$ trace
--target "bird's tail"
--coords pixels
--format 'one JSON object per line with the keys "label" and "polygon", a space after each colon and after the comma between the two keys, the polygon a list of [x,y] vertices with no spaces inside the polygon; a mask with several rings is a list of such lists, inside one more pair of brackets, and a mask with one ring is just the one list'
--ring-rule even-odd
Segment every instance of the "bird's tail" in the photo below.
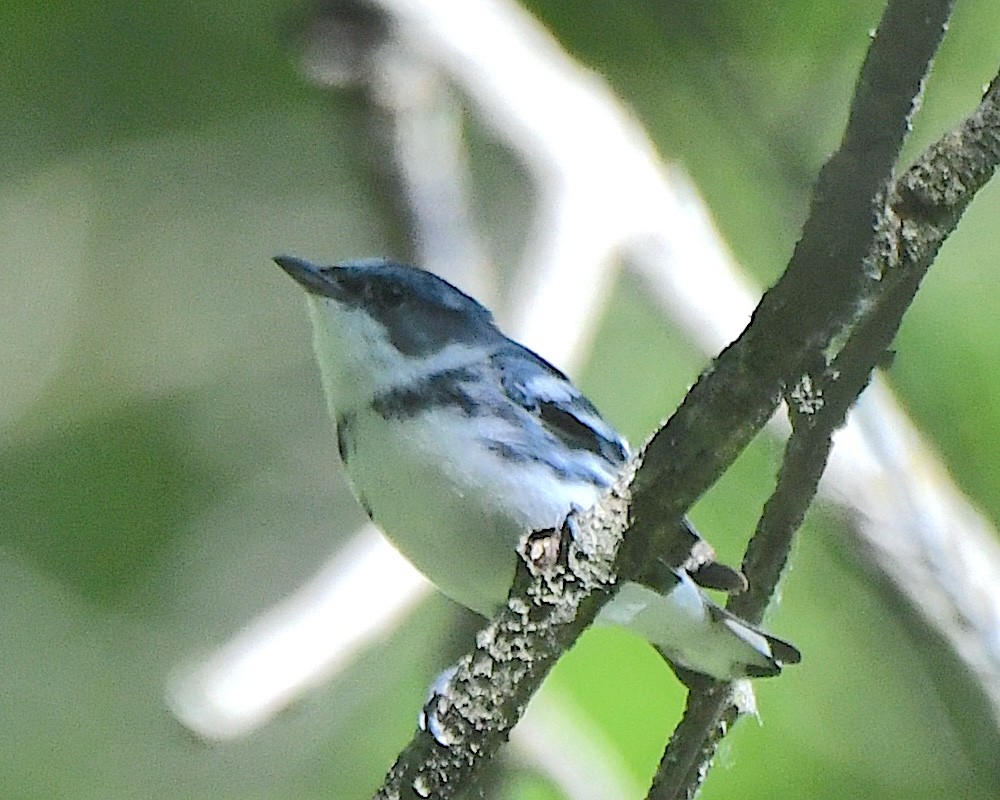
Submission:
{"label": "bird's tail", "polygon": [[769,677],[779,674],[783,665],[799,663],[801,659],[801,652],[788,642],[766,632],[720,607],[706,598],[708,612],[713,624],[723,627],[734,636],[743,641],[760,656],[762,660],[755,659],[744,664],[744,672],[747,677]]}
{"label": "bird's tail", "polygon": [[623,625],[646,638],[668,661],[685,683],[691,684],[697,676],[720,680],[731,680],[746,677],[767,677],[779,674],[784,665],[798,663],[802,655],[793,645],[764,631],[715,604],[684,571],[677,571],[674,586],[662,593],[635,583],[625,583],[616,595],[602,610],[597,622]]}

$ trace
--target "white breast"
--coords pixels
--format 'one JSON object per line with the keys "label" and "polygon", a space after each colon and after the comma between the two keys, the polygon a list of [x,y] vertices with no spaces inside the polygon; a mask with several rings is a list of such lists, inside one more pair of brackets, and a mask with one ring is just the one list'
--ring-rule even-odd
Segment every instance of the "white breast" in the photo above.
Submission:
{"label": "white breast", "polygon": [[442,408],[402,421],[386,420],[371,412],[357,416],[352,425],[353,448],[347,455],[347,470],[355,490],[380,527],[397,548],[450,598],[489,617],[505,601],[513,576],[517,539],[525,532],[559,525],[574,505],[585,508],[599,500],[600,490],[589,483],[567,484],[544,465],[510,464],[483,446],[480,440],[491,421],[482,417],[461,417]]}

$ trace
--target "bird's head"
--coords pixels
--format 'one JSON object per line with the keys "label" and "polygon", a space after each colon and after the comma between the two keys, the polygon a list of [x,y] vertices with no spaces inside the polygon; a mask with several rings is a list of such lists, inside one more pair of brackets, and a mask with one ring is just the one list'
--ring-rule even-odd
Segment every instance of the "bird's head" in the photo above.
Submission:
{"label": "bird's head", "polygon": [[331,398],[340,406],[357,395],[359,400],[391,385],[402,385],[431,371],[478,359],[503,338],[485,307],[447,282],[427,271],[384,260],[351,261],[334,266],[319,266],[292,256],[278,256],[274,260],[309,293],[317,354]]}

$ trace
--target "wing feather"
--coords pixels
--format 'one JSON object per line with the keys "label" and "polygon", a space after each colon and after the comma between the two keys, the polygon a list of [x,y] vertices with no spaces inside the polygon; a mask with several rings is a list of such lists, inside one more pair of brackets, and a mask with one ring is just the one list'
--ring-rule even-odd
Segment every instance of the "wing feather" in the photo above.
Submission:
{"label": "wing feather", "polygon": [[519,346],[517,350],[505,349],[493,355],[494,366],[498,369],[503,389],[513,401],[537,417],[545,430],[571,449],[591,452],[616,467],[622,465],[629,456],[628,446],[619,434],[607,423],[589,400],[557,369],[531,351]]}

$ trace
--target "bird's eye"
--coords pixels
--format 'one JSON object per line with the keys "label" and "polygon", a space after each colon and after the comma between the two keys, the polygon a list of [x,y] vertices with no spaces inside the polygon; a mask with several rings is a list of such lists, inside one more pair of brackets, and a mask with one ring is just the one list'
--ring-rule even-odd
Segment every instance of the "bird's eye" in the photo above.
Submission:
{"label": "bird's eye", "polygon": [[405,298],[405,293],[402,287],[390,283],[372,287],[372,300],[379,306],[384,309],[389,309],[397,307],[402,303]]}

